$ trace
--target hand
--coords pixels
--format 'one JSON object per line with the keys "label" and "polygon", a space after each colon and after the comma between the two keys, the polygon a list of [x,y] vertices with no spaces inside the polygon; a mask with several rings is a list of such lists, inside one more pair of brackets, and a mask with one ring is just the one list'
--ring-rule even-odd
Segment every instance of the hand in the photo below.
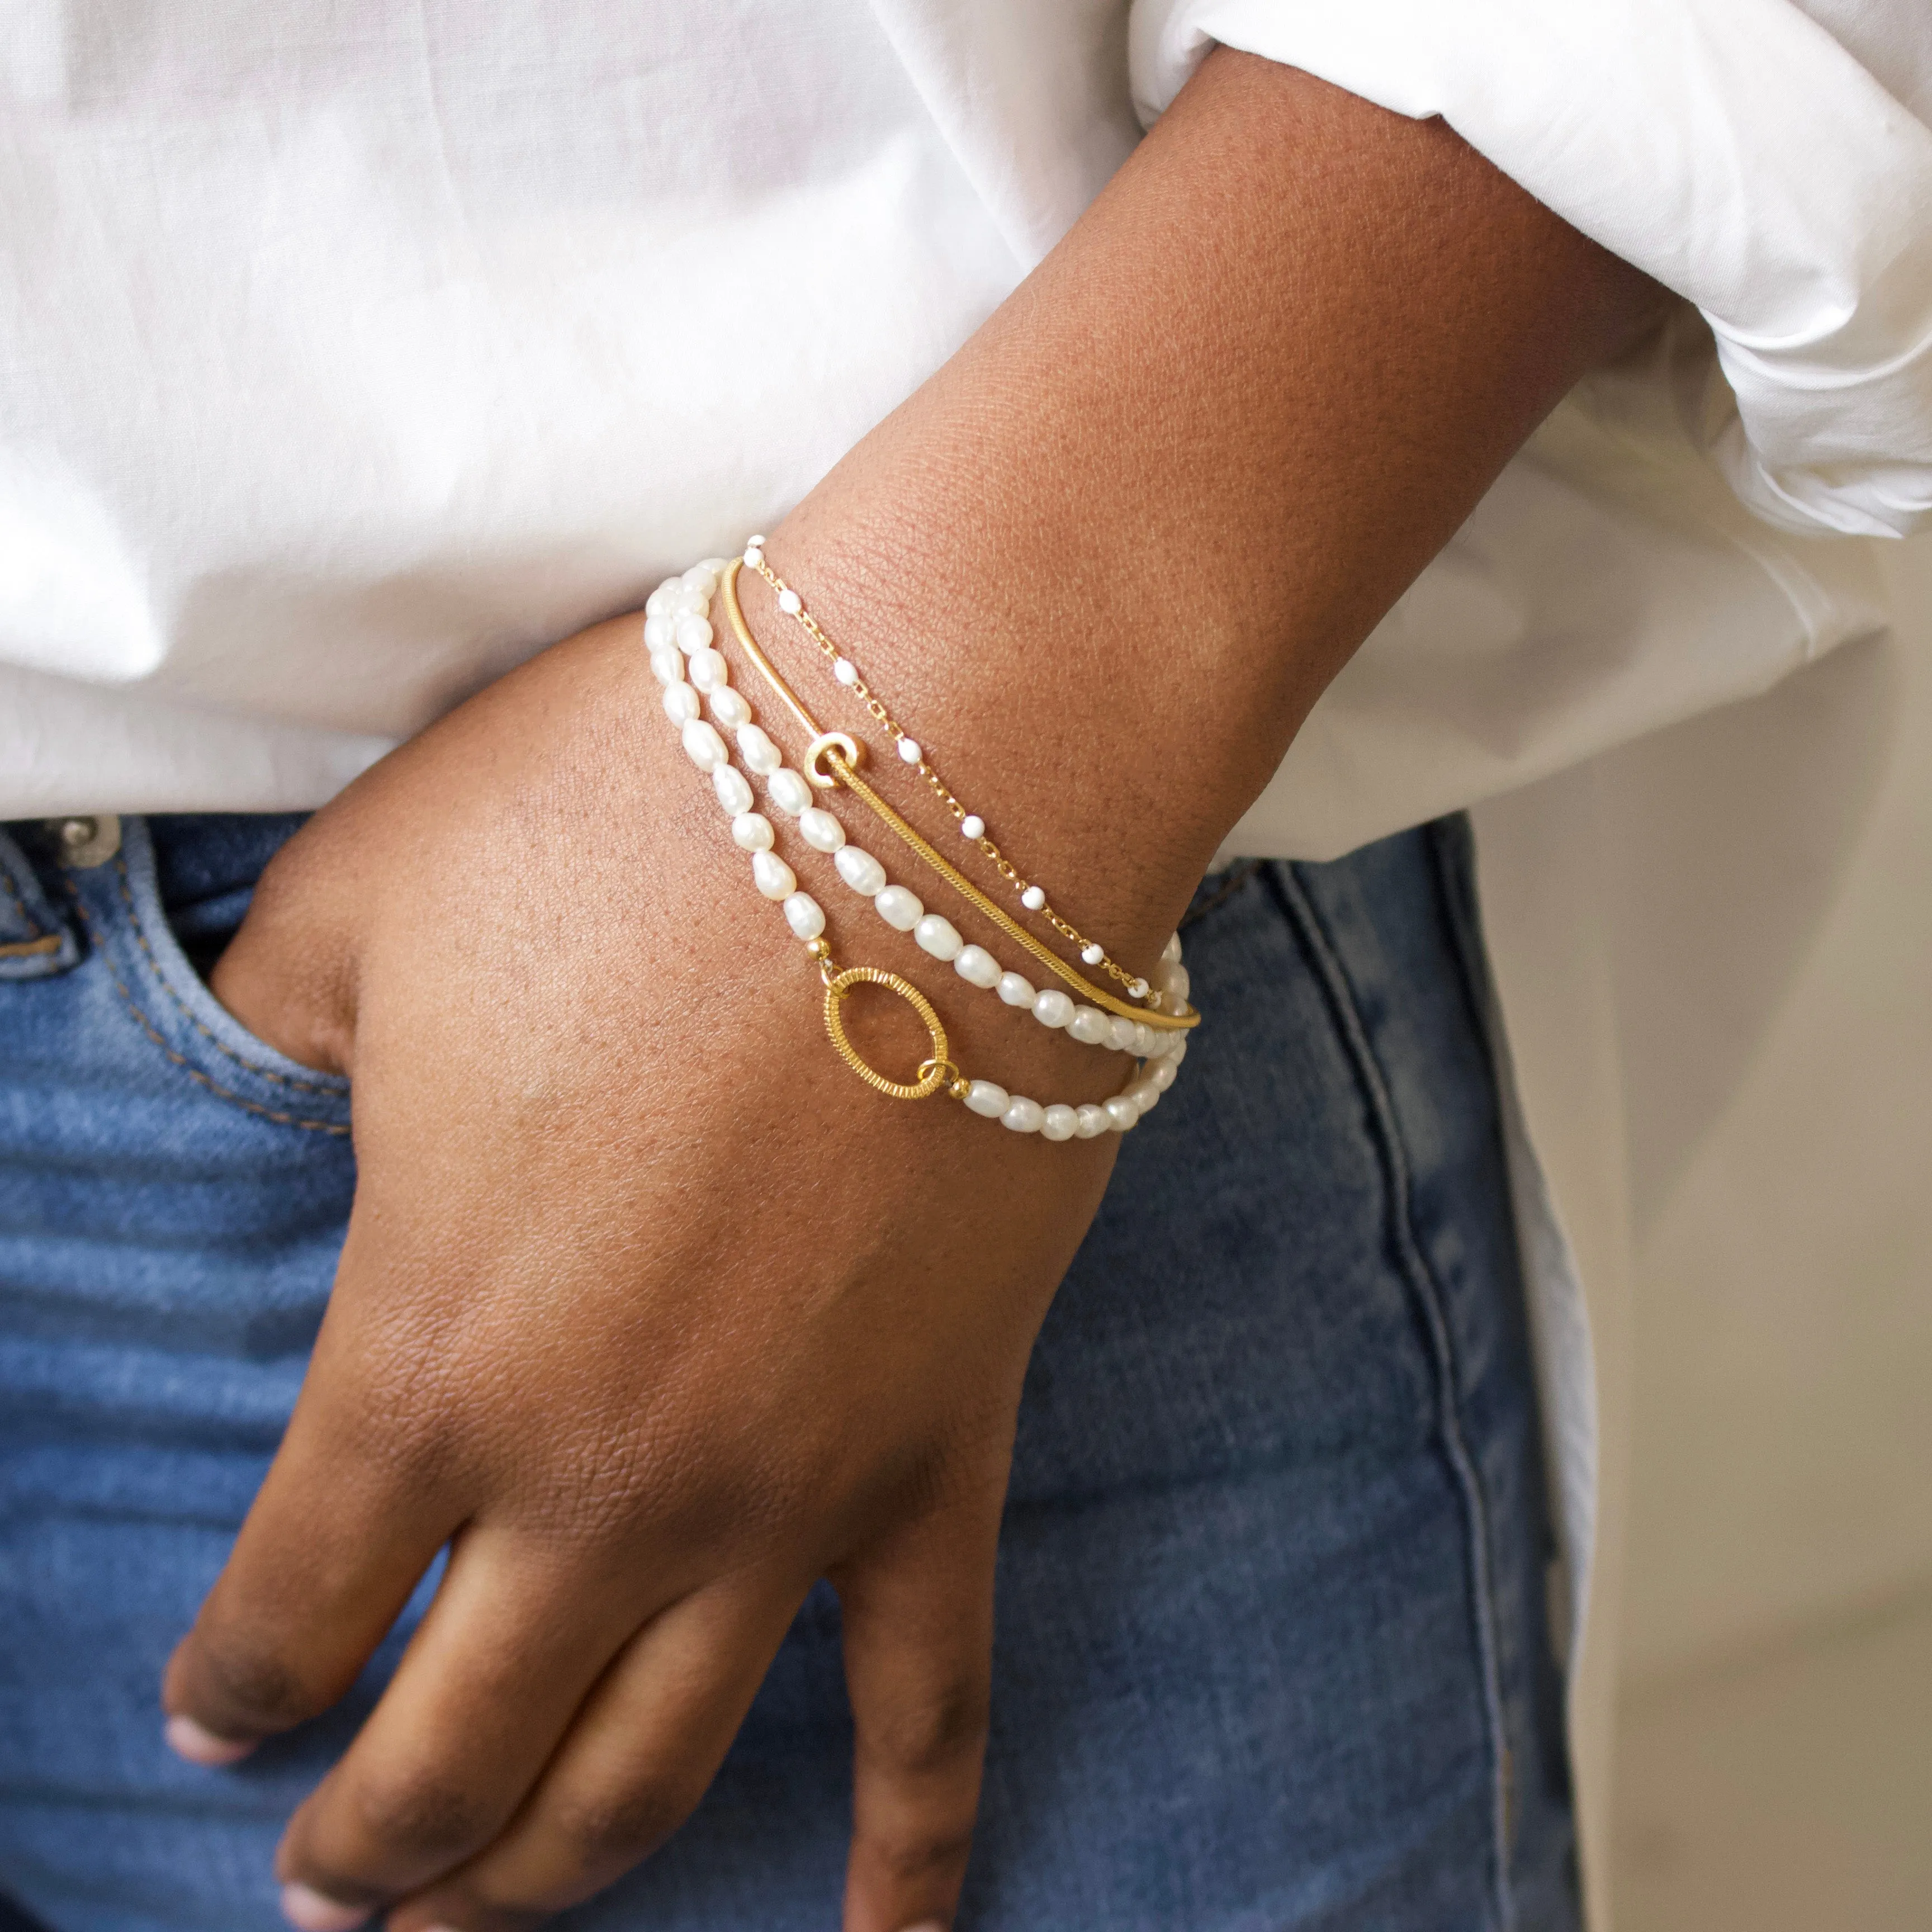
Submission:
{"label": "hand", "polygon": [[[1051,1145],[1001,1132],[945,1098],[894,1103],[856,1081],[824,1039],[816,970],[750,883],[707,784],[677,749],[632,620],[562,646],[473,700],[376,769],[308,826],[272,865],[214,986],[232,1011],[288,1052],[352,1076],[359,1186],[335,1290],[288,1435],[223,1575],[167,1673],[166,1707],[224,1739],[254,1739],[320,1712],[344,1693],[444,1543],[448,1572],[398,1673],[349,1752],[288,1828],[280,1876],[352,1908],[391,1905],[397,1928],[520,1926],[601,1888],[656,1846],[703,1793],[806,1591],[828,1574],[840,1593],[857,1744],[848,1927],[881,1932],[950,1916],[964,1870],[985,1736],[994,1550],[1022,1379],[1033,1336],[1105,1185],[1113,1139]],[[970,1040],[976,1000],[837,884],[808,874],[842,952],[908,970]],[[1118,1084],[1121,1064],[1035,1028],[994,1024],[1012,1084],[1085,1100]],[[869,1051],[908,1068],[930,1048],[883,1012]]]}

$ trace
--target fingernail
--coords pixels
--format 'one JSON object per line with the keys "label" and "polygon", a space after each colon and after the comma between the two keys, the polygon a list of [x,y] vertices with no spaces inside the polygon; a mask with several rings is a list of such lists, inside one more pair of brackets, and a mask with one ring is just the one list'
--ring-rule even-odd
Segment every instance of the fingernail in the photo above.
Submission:
{"label": "fingernail", "polygon": [[371,1916],[371,1909],[345,1905],[304,1885],[294,1882],[281,1887],[280,1901],[284,1916],[302,1932],[353,1932]]}
{"label": "fingernail", "polygon": [[254,1742],[222,1738],[187,1716],[170,1716],[164,1725],[164,1736],[168,1744],[180,1757],[201,1766],[218,1767],[232,1764],[246,1756],[256,1748]]}

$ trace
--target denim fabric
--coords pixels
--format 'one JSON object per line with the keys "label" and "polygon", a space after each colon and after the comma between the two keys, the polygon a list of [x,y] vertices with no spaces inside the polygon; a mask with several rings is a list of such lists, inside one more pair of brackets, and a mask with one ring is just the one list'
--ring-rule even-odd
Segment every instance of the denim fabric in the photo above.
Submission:
{"label": "denim fabric", "polygon": [[[1113,1188],[1047,1320],[1028,1381],[1001,1550],[993,1738],[962,1926],[1002,1932],[1571,1931],[1578,1919],[1558,1676],[1549,1655],[1542,1587],[1550,1550],[1521,1288],[1508,1213],[1464,830],[1453,821],[1396,837],[1330,866],[1246,865],[1203,886],[1186,935],[1203,1025],[1177,1086],[1124,1144]],[[344,1706],[225,1772],[178,1763],[162,1747],[155,1687],[166,1654],[218,1570],[288,1415],[325,1300],[354,1181],[346,1087],[281,1059],[216,1006],[189,962],[213,956],[288,819],[130,820],[117,860],[68,870],[23,827],[0,844],[0,939],[59,938],[0,980],[0,1889],[51,1932],[267,1932],[278,1924],[269,1861],[280,1826],[367,1712],[432,1582]],[[821,1587],[800,1615],[714,1788],[689,1826],[640,1872],[560,1922],[583,1932],[789,1932],[836,1923],[847,1830],[849,1740],[835,1600]]]}

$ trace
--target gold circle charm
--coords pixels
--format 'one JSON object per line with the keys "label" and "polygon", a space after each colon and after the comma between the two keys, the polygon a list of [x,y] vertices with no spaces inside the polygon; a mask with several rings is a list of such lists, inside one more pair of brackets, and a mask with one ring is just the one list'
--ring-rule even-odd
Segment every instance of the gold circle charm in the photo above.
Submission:
{"label": "gold circle charm", "polygon": [[862,748],[851,736],[842,732],[826,732],[813,739],[806,748],[803,761],[806,776],[813,784],[820,789],[832,789],[840,782],[834,773],[821,770],[820,760],[828,750],[838,750],[848,765],[856,769],[862,762]]}
{"label": "gold circle charm", "polygon": [[[832,1045],[851,1070],[873,1088],[890,1097],[903,1100],[920,1100],[938,1091],[955,1072],[947,1059],[947,1040],[938,1013],[918,988],[897,974],[868,965],[847,968],[826,979],[824,1022]],[[881,986],[898,994],[912,1006],[927,1028],[932,1042],[933,1057],[921,1064],[916,1084],[892,1082],[869,1066],[851,1045],[845,1033],[842,1010],[844,1000],[852,987],[862,982]]]}

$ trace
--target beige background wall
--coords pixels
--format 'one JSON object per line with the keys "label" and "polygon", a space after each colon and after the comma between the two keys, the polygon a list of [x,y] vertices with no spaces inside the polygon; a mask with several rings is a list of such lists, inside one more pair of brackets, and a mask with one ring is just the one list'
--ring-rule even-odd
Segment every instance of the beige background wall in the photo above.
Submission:
{"label": "beige background wall", "polygon": [[[1618,1781],[1618,1932],[1922,1932],[1932,1924],[1932,541],[1896,547],[1886,560],[1905,614],[1883,730],[1892,740],[1885,781],[1856,834],[1850,872],[1754,1048],[1742,1078],[1688,1150],[1675,1148],[1640,1208],[1635,1291],[1635,1417]],[[1632,1169],[1642,1181],[1647,1149],[1633,1146]]]}

